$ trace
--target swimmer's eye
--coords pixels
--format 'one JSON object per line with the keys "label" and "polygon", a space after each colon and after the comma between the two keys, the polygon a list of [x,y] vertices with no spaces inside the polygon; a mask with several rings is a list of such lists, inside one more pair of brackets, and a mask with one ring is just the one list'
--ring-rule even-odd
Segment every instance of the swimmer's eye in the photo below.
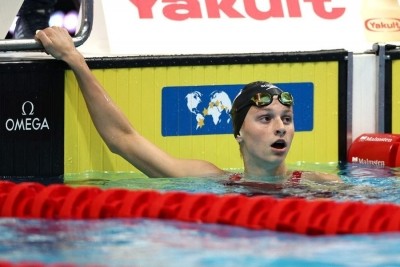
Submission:
{"label": "swimmer's eye", "polygon": [[282,119],[283,123],[288,124],[292,123],[293,121],[293,117],[291,116],[284,116]]}
{"label": "swimmer's eye", "polygon": [[272,116],[268,115],[263,115],[265,116],[260,117],[260,120],[266,122],[270,122],[272,120]]}

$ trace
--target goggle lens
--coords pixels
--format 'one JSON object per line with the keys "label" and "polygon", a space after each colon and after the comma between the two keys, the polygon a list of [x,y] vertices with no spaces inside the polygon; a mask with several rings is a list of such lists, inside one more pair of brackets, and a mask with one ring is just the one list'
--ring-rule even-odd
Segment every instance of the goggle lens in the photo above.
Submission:
{"label": "goggle lens", "polygon": [[273,98],[272,98],[271,94],[267,93],[258,93],[251,98],[251,99],[255,104],[257,106],[264,106],[268,105],[272,102]]}
{"label": "goggle lens", "polygon": [[288,92],[283,92],[279,95],[278,100],[284,105],[289,106],[293,105],[293,96]]}

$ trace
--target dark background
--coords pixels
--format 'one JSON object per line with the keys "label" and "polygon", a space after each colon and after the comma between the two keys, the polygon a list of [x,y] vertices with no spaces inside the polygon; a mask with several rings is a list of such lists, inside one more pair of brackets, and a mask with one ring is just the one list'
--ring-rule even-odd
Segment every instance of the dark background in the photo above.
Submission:
{"label": "dark background", "polygon": [[[66,14],[71,11],[79,11],[80,1],[81,0],[58,0],[55,6],[55,9],[53,13],[55,13],[61,11],[65,14]],[[10,31],[9,31],[5,39],[11,39],[14,37],[12,32]]]}

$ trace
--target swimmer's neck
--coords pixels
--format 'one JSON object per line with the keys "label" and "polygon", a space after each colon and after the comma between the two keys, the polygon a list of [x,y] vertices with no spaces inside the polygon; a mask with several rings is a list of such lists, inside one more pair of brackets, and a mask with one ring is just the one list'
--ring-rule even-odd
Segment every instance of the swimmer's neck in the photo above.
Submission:
{"label": "swimmer's neck", "polygon": [[277,167],[263,168],[245,168],[244,171],[243,175],[243,179],[250,180],[269,181],[280,182],[285,180],[290,176],[290,172],[287,168],[285,164],[282,164]]}

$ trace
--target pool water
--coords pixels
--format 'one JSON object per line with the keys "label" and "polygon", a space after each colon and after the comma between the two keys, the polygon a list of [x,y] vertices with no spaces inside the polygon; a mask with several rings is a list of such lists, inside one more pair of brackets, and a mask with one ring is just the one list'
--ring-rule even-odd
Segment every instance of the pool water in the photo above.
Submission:
{"label": "pool water", "polygon": [[272,266],[400,266],[400,234],[369,235],[330,237],[312,237],[267,231],[253,231],[243,228],[209,224],[193,224],[181,222],[139,219],[123,220],[96,220],[92,221],[66,220],[30,220],[4,219],[0,222],[1,239],[0,244],[2,258],[17,262],[28,260],[49,263],[69,262],[80,265],[125,266]]}
{"label": "pool water", "polygon": [[[151,189],[159,191],[183,191],[193,193],[206,193],[225,194],[234,193],[243,194],[248,196],[257,195],[271,195],[277,197],[285,197],[292,196],[313,199],[322,197],[342,201],[350,201],[355,200],[370,203],[374,203],[387,202],[400,204],[400,168],[387,168],[367,166],[358,164],[347,164],[339,166],[334,163],[330,164],[298,163],[299,164],[289,166],[291,169],[319,171],[338,174],[344,183],[328,183],[320,184],[306,181],[302,181],[302,185],[289,185],[277,190],[269,186],[254,186],[250,187],[240,183],[227,186],[228,177],[176,178],[148,178],[140,174],[134,173],[106,173],[90,172],[85,174],[71,175],[66,179],[66,183],[75,186],[86,185],[97,186],[105,189],[112,188],[122,188],[134,190],[147,189]],[[276,181],[272,178],[264,178],[266,179],[255,181],[261,184],[270,184]]]}
{"label": "pool water", "polygon": [[[71,263],[80,266],[88,265],[105,266],[400,266],[400,233],[328,236],[309,236],[269,231],[265,230],[259,231],[225,225],[188,223],[176,221],[139,219],[71,220],[27,220],[12,218],[1,218],[0,223],[0,259],[12,262],[34,261],[47,264],[58,263]],[[265,193],[270,193],[276,197],[297,196],[309,199],[325,197],[339,201],[350,201],[356,200],[373,203],[390,202],[400,204],[400,191],[399,168],[378,168],[352,164],[338,167],[334,164],[316,165],[302,164],[294,167],[298,169],[312,169],[338,173],[343,180],[344,184],[307,184],[301,187],[290,187]],[[104,188],[151,189],[161,191],[209,192],[218,194],[235,193],[250,195],[254,194],[254,189],[239,185],[235,186],[227,186],[219,180],[211,177],[175,179],[168,178],[152,179],[135,174],[121,173],[87,173],[68,177],[65,182],[73,186],[94,185]]]}

